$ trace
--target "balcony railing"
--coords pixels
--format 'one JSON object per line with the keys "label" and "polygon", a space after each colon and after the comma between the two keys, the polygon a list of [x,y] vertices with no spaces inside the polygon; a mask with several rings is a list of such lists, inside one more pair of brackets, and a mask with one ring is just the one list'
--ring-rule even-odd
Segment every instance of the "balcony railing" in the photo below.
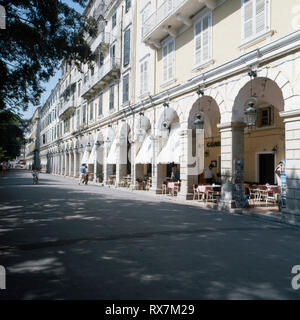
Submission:
{"label": "balcony railing", "polygon": [[165,0],[159,8],[151,15],[146,19],[143,25],[142,37],[144,42],[149,44],[153,43],[157,47],[161,47],[157,44],[166,36],[167,33],[172,36],[175,37],[178,31],[182,26],[184,24],[191,27],[192,23],[191,16],[193,16],[202,9],[206,6],[213,10],[217,6],[218,2],[217,0]]}
{"label": "balcony railing", "polygon": [[72,95],[67,102],[63,103],[62,107],[59,112],[59,117],[60,119],[64,119],[66,118],[75,111],[76,105],[75,99],[75,95]]}
{"label": "balcony railing", "polygon": [[111,34],[107,32],[103,32],[103,30],[97,37],[97,38],[93,40],[95,41],[91,41],[91,49],[93,52],[98,48],[103,51],[107,49],[109,46],[111,42]]}
{"label": "balcony railing", "polygon": [[113,58],[99,68],[97,73],[96,73],[83,85],[82,94],[83,98],[87,97],[103,87],[113,79],[115,79],[119,77],[119,73],[121,60],[120,58]]}
{"label": "balcony railing", "polygon": [[167,0],[163,2],[163,3],[145,22],[144,26],[143,27],[143,38],[144,38],[157,26],[164,20],[169,16],[170,16],[185,2],[189,0]]}

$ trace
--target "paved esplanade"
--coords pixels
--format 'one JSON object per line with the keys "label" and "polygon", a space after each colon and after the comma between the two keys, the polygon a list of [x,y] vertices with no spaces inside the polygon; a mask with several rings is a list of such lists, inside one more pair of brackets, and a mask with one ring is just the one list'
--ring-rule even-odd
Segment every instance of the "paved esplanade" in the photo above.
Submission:
{"label": "paved esplanade", "polygon": [[268,298],[272,299],[289,298],[300,299],[300,292],[291,288],[292,266],[300,263],[300,229],[272,222],[266,222],[247,216],[222,214],[201,209],[196,206],[178,204],[151,195],[96,186],[79,186],[76,180],[41,174],[40,185],[32,185],[31,173],[16,169],[0,180],[0,264],[6,268],[7,276],[6,290],[0,290],[0,298],[33,299],[54,299],[58,298],[83,299],[203,299]]}

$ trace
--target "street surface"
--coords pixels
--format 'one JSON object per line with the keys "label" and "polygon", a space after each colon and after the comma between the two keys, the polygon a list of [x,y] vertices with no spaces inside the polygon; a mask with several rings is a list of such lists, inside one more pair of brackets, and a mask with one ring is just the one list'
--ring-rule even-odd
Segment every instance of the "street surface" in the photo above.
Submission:
{"label": "street surface", "polygon": [[7,277],[6,290],[0,290],[0,299],[224,299],[300,299],[300,290],[294,290],[291,285],[292,275],[291,270],[294,265],[300,265],[300,229],[287,225],[259,220],[249,216],[226,214],[203,209],[196,206],[180,204],[160,196],[92,185],[85,186],[70,178],[40,174],[40,185],[33,185],[31,173],[22,169],[10,171],[6,177],[0,179],[0,264],[6,268]]}

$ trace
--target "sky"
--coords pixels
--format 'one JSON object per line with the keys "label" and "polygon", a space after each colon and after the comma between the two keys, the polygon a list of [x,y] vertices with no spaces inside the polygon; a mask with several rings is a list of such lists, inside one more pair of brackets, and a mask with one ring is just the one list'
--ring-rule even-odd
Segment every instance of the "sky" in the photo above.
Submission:
{"label": "sky", "polygon": [[[46,83],[41,84],[46,90],[42,95],[40,101],[40,105],[43,105],[46,101],[50,94],[52,89],[54,88],[61,74],[61,72],[58,68],[55,75]],[[28,110],[25,112],[23,112],[23,116],[21,116],[25,119],[30,119],[32,116],[36,108],[36,106],[29,106]],[[64,0],[64,2],[68,4],[71,7],[75,8],[77,11],[82,13],[84,9],[79,5],[76,3],[74,3],[70,0]]]}

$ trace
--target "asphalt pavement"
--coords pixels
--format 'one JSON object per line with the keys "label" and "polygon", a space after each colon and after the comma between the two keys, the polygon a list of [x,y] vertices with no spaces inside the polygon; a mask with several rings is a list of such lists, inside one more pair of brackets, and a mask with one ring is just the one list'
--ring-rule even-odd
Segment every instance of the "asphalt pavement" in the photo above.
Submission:
{"label": "asphalt pavement", "polygon": [[40,183],[33,186],[30,172],[21,169],[10,171],[6,177],[0,178],[0,264],[6,268],[6,290],[0,290],[0,299],[197,299],[300,299],[300,291],[292,288],[291,281],[295,275],[291,273],[292,267],[300,264],[300,228],[283,224],[259,220],[249,216],[222,213],[186,204],[177,203],[155,195],[93,185],[78,185],[78,180],[45,174],[40,174]]}

